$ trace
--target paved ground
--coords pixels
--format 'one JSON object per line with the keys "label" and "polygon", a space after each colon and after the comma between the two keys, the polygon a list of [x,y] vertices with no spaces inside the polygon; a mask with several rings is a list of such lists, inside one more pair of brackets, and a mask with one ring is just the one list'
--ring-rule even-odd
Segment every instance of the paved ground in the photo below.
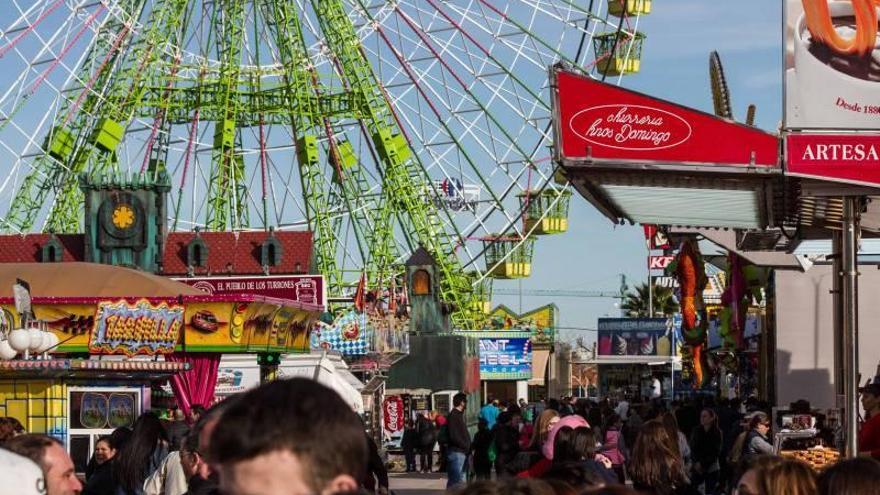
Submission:
{"label": "paved ground", "polygon": [[439,495],[445,493],[446,479],[446,475],[442,473],[418,474],[420,473],[389,473],[390,483],[390,487],[393,492],[398,495]]}

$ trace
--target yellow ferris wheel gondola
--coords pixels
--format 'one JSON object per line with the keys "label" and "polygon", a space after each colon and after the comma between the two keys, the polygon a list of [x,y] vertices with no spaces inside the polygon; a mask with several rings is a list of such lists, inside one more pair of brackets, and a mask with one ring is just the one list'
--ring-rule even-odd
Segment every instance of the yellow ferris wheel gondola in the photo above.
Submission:
{"label": "yellow ferris wheel gondola", "polygon": [[490,277],[501,279],[510,279],[530,277],[532,261],[534,253],[534,239],[529,237],[492,235],[481,239],[483,243],[485,252],[486,268]]}
{"label": "yellow ferris wheel gondola", "polygon": [[645,15],[651,13],[652,0],[608,0],[608,13],[613,16],[620,17],[624,15],[628,16],[641,15]]}
{"label": "yellow ferris wheel gondola", "polygon": [[567,190],[559,190],[548,188],[542,191],[525,191],[519,194],[520,205],[523,212],[524,226],[524,232],[540,235],[556,234],[566,232],[568,227],[568,216],[571,193]]}
{"label": "yellow ferris wheel gondola", "polygon": [[594,36],[593,40],[597,70],[604,75],[625,75],[639,72],[643,45],[646,36],[642,33],[637,31],[633,33],[622,31],[616,31]]}

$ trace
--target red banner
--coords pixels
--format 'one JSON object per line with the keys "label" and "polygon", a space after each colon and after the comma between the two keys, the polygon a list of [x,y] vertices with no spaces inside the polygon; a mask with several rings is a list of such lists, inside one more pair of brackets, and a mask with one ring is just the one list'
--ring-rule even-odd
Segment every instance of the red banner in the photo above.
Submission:
{"label": "red banner", "polygon": [[874,134],[789,134],[786,138],[786,149],[787,153],[786,170],[787,174],[816,178],[833,181],[874,186],[880,185],[880,135]]}
{"label": "red banner", "polygon": [[404,430],[404,406],[402,398],[399,396],[388,396],[383,402],[383,417],[384,427],[387,432],[392,433],[398,432]]}
{"label": "red banner", "polygon": [[646,162],[660,162],[664,164],[720,164],[724,165],[774,167],[779,166],[777,137],[753,127],[739,124],[682,106],[594,80],[588,77],[559,71],[556,75],[556,146],[562,160],[604,160]]}
{"label": "red banner", "polygon": [[177,278],[173,279],[192,286],[212,295],[253,294],[269,297],[286,299],[308,304],[327,305],[326,289],[323,276],[319,275],[270,275],[270,276],[238,277],[199,277]]}

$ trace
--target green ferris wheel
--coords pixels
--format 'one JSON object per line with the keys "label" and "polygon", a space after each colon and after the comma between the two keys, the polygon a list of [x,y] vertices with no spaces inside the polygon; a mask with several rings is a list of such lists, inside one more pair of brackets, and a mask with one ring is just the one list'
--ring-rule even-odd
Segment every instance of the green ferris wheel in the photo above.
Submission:
{"label": "green ferris wheel", "polygon": [[650,0],[69,0],[8,0],[0,22],[0,230],[11,234],[37,231],[76,232],[82,229],[81,175],[166,173],[172,180],[169,226],[179,230],[310,229],[315,235],[315,270],[326,276],[332,295],[346,295],[364,274],[370,287],[385,287],[411,252],[421,244],[436,258],[442,277],[442,298],[454,306],[457,325],[469,325],[489,296],[490,279],[528,276],[536,236],[565,231],[569,192],[553,176],[547,67],[562,60],[596,77],[613,78],[637,70],[643,36],[638,31],[639,16],[650,11]]}

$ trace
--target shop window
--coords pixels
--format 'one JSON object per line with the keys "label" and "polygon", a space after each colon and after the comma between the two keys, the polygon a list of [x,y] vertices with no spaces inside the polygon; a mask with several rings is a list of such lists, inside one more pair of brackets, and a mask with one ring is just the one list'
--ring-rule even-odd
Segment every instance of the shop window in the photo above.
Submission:
{"label": "shop window", "polygon": [[431,281],[429,273],[423,269],[418,269],[413,274],[413,295],[427,295],[431,294]]}

